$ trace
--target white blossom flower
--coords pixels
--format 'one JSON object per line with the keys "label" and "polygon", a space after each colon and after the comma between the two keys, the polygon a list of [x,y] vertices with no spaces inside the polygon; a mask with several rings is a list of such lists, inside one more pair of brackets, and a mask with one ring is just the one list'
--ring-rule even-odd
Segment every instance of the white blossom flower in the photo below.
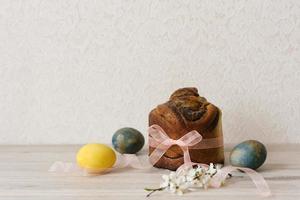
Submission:
{"label": "white blossom flower", "polygon": [[220,170],[221,166],[222,165],[215,165],[211,163],[208,168],[199,165],[195,167],[188,167],[178,173],[172,172],[171,171],[169,175],[162,175],[162,182],[160,183],[160,187],[155,189],[145,189],[152,192],[146,196],[150,196],[153,192],[159,191],[166,190],[172,193],[177,193],[175,194],[181,195],[186,192],[192,190],[196,188],[202,188],[206,189],[210,186],[210,182],[213,176]]}
{"label": "white blossom flower", "polygon": [[162,178],[163,180],[160,185],[161,188],[168,187],[170,183],[170,180],[168,175],[162,175]]}
{"label": "white blossom flower", "polygon": [[212,176],[213,175],[217,172],[217,170],[214,165],[215,164],[210,163],[208,170],[207,169],[206,173]]}

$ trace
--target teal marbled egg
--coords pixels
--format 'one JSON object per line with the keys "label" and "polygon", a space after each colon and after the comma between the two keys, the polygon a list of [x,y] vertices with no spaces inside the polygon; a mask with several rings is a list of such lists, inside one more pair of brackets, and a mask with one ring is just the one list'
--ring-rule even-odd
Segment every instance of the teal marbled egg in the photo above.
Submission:
{"label": "teal marbled egg", "polygon": [[141,150],[144,145],[145,141],[144,136],[137,130],[133,128],[129,128],[127,126],[126,128],[122,128],[117,131],[116,132],[113,136],[112,138],[112,142],[114,149],[120,153],[125,154],[134,154]]}
{"label": "teal marbled egg", "polygon": [[230,154],[230,163],[234,166],[245,167],[253,169],[256,169],[260,167],[265,161],[267,156],[267,152],[266,148],[261,142],[254,140],[248,140],[241,143],[234,147]]}

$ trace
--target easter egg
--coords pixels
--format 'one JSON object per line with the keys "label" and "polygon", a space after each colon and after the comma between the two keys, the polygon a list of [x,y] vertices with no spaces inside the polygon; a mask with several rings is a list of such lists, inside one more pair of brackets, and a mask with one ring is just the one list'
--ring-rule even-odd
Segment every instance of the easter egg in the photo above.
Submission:
{"label": "easter egg", "polygon": [[114,149],[120,153],[125,154],[134,154],[141,150],[144,145],[145,141],[144,136],[137,130],[133,128],[131,128],[125,127],[127,128],[122,128],[116,131],[112,138],[112,142]]}
{"label": "easter egg", "polygon": [[95,173],[100,172],[112,167],[116,161],[116,155],[113,149],[106,145],[102,144],[87,144],[80,148],[80,149],[77,154],[76,158],[77,160],[77,164],[81,167],[85,169],[89,172],[91,173]]}
{"label": "easter egg", "polygon": [[230,163],[234,166],[251,168],[252,169],[256,169],[260,167],[265,161],[267,156],[267,152],[266,148],[261,142],[254,140],[248,140],[241,143],[234,147],[230,154]]}

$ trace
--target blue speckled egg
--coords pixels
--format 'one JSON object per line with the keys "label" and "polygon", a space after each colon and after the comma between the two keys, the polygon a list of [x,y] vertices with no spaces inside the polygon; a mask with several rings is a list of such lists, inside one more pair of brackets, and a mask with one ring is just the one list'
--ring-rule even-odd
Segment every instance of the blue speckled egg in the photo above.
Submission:
{"label": "blue speckled egg", "polygon": [[113,136],[112,138],[112,142],[114,149],[120,153],[125,154],[134,154],[141,150],[144,145],[145,141],[144,136],[137,130],[133,128],[129,128],[127,126],[126,128],[122,128],[117,131],[116,132]]}
{"label": "blue speckled egg", "polygon": [[241,143],[234,147],[230,154],[230,163],[234,166],[245,167],[253,169],[256,169],[260,167],[265,161],[267,156],[267,152],[266,148],[261,142],[254,140],[248,140]]}

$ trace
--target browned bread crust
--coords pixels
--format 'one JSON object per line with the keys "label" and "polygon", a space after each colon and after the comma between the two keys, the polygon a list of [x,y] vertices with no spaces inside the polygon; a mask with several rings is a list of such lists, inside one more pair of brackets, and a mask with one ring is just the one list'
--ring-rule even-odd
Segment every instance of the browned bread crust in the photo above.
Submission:
{"label": "browned bread crust", "polygon": [[[149,126],[156,124],[163,128],[170,138],[174,139],[178,139],[190,131],[195,130],[199,132],[202,135],[203,139],[222,137],[222,131],[221,112],[217,107],[210,103],[203,97],[199,96],[198,92],[196,88],[183,88],[175,91],[167,102],[158,106],[149,113]],[[224,150],[222,146],[217,148],[203,149],[189,149],[191,159],[193,162],[210,164],[208,163],[224,163]],[[183,153],[180,147],[174,144],[155,165],[155,167],[176,170],[183,162]],[[153,147],[149,147],[149,155],[154,149]]]}

